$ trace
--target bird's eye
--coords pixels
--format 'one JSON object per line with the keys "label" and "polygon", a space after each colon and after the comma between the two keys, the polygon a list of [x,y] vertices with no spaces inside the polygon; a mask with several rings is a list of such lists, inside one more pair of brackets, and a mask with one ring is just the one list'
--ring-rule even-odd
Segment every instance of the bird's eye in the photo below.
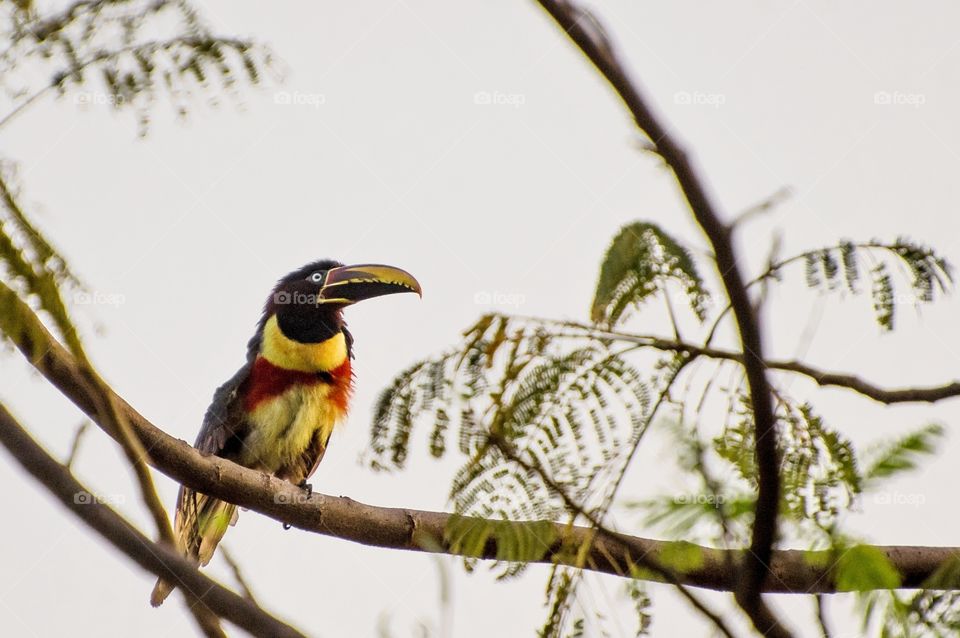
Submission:
{"label": "bird's eye", "polygon": [[311,274],[308,280],[314,283],[322,283],[325,274],[322,270]]}

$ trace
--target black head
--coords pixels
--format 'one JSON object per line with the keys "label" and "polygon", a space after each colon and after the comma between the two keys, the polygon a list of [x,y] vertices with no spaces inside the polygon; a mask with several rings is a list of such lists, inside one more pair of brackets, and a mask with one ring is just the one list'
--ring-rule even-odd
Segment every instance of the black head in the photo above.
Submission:
{"label": "black head", "polygon": [[345,332],[349,343],[350,337],[346,331],[342,313],[344,308],[356,302],[375,297],[402,292],[422,293],[419,284],[409,273],[395,267],[373,264],[346,266],[334,260],[319,260],[294,271],[279,280],[266,302],[263,316],[259,324],[257,335],[261,335],[266,321],[275,313],[281,331],[290,339],[303,343],[319,343],[334,336],[341,331]]}

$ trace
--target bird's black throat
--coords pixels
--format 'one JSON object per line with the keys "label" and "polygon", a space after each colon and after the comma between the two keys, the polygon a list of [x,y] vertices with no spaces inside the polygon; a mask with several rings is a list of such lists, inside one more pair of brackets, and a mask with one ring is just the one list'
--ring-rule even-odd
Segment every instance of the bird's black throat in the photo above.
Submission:
{"label": "bird's black throat", "polygon": [[315,296],[305,294],[301,296],[291,291],[289,295],[289,303],[277,302],[275,308],[279,328],[286,337],[300,343],[318,343],[328,340],[344,329],[341,307],[330,304],[317,304]]}

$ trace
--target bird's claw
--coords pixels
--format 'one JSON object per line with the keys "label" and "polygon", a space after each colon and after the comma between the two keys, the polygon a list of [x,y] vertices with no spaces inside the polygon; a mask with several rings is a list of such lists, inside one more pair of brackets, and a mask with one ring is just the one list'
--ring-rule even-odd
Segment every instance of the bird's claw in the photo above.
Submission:
{"label": "bird's claw", "polygon": [[305,478],[304,480],[299,483],[298,486],[305,491],[308,497],[312,496],[313,488],[312,484],[306,482]]}

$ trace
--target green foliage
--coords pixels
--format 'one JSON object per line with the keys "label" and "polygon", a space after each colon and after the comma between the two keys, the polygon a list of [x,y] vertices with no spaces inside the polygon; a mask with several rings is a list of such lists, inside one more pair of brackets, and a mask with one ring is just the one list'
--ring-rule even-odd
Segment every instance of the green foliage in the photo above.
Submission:
{"label": "green foliage", "polygon": [[9,179],[0,168],[0,273],[10,286],[0,309],[3,316],[3,335],[18,342],[23,325],[17,318],[14,293],[20,293],[33,302],[50,316],[68,347],[76,354],[82,353],[80,340],[61,295],[61,290],[78,287],[78,282],[68,268],[63,258],[29,221],[17,199],[16,193],[9,185]]}
{"label": "green foliage", "polygon": [[[0,17],[6,26],[4,50],[0,56],[0,85],[17,98],[18,104],[27,104],[33,96],[50,90],[62,95],[72,93],[77,104],[105,104],[117,110],[130,109],[136,112],[143,133],[148,123],[148,108],[159,95],[165,95],[179,114],[185,115],[198,88],[207,93],[215,81],[221,90],[234,92],[239,77],[253,84],[259,83],[271,62],[269,53],[247,40],[214,35],[190,4],[181,0],[137,0],[118,2],[88,2],[80,0],[59,11],[16,11],[10,3],[0,4]],[[39,86],[34,79],[38,77],[50,78]]]}
{"label": "green foliage", "polygon": [[611,328],[623,322],[629,309],[641,306],[650,296],[664,292],[667,281],[674,281],[680,284],[691,308],[701,321],[706,318],[708,294],[689,251],[655,225],[647,222],[635,222],[623,227],[613,240],[603,260],[591,311],[591,320]]}
{"label": "green foliage", "polygon": [[550,549],[557,537],[554,524],[549,521],[523,521],[491,520],[452,515],[445,530],[445,539],[453,552],[464,555],[466,568],[472,571],[475,561],[470,559],[484,556],[490,543],[495,544],[497,564],[507,564],[499,578],[516,575],[527,562],[540,560]]}
{"label": "green foliage", "polygon": [[929,424],[894,441],[888,443],[873,451],[870,462],[864,473],[864,479],[872,484],[884,479],[888,479],[900,473],[914,470],[922,457],[933,453],[937,448],[945,433],[943,427],[938,424]]}
{"label": "green foliage", "polygon": [[[456,512],[496,519],[524,520],[578,518],[556,488],[600,518],[611,502],[606,491],[627,461],[624,451],[641,438],[649,423],[650,387],[672,368],[664,365],[647,381],[609,342],[586,335],[582,339],[560,338],[539,322],[488,314],[466,331],[462,346],[433,359],[421,362],[404,371],[382,395],[374,415],[368,461],[374,469],[385,470],[404,468],[416,423],[433,421],[427,447],[433,457],[457,451],[464,461],[451,483],[451,498]],[[569,626],[568,608],[581,580],[576,569],[559,566],[554,569],[547,593],[548,618],[540,632],[545,636],[560,637]],[[515,562],[501,576],[518,574],[524,564]],[[518,561],[518,555],[501,554],[503,561]],[[580,548],[568,548],[574,557]]]}
{"label": "green foliage", "polygon": [[878,626],[878,635],[884,638],[952,638],[960,634],[960,592],[931,589],[924,589],[912,594],[902,594],[888,590],[864,592],[860,595],[860,604],[864,631],[876,620]]}
{"label": "green foliage", "polygon": [[581,638],[586,635],[585,632],[585,618],[581,617],[578,618],[572,623],[571,630],[566,636],[566,638]]}
{"label": "green foliage", "polygon": [[[454,477],[450,493],[457,513],[511,519],[556,519],[569,510],[549,483],[555,483],[580,502],[588,502],[594,481],[608,470],[618,447],[645,427],[645,414],[649,404],[649,390],[638,372],[603,341],[593,340],[571,343],[552,338],[541,326],[499,315],[487,315],[467,331],[463,347],[409,368],[381,395],[372,424],[369,464],[376,469],[402,468],[406,462],[411,432],[419,418],[431,418],[434,426],[429,438],[431,455],[442,455],[450,448],[447,439],[453,437],[465,461]],[[521,462],[515,462],[504,450],[517,455]]]}
{"label": "green foliage", "polygon": [[725,525],[745,537],[746,526],[752,521],[754,501],[754,496],[746,491],[736,491],[732,485],[727,492],[718,494],[706,491],[692,493],[663,495],[629,505],[644,512],[644,524],[662,530],[672,537],[692,539],[702,537],[701,529],[707,527],[706,538],[713,540],[716,536],[716,524]]}
{"label": "green foliage", "polygon": [[[515,542],[497,543],[499,562],[508,565],[500,577],[519,573],[524,558],[542,550],[536,533],[525,537],[505,520],[583,520],[583,512],[590,512],[592,520],[604,520],[635,448],[661,404],[676,408],[674,456],[684,474],[698,478],[699,486],[631,504],[645,513],[645,522],[685,541],[703,537],[706,543],[741,545],[748,542],[756,489],[753,412],[742,379],[725,387],[715,383],[719,367],[703,388],[699,400],[692,401],[695,373],[685,352],[671,352],[642,375],[629,354],[654,345],[655,338],[641,337],[618,349],[615,337],[586,325],[489,314],[467,330],[459,347],[418,363],[401,373],[379,399],[371,432],[369,465],[381,470],[405,468],[418,422],[430,423],[426,448],[433,458],[457,452],[464,461],[453,478],[450,495],[457,512],[495,520],[489,525],[455,524],[449,539],[471,557],[490,550],[491,540],[510,533]],[[851,441],[824,420],[811,405],[777,391],[776,414],[783,489],[781,521],[788,532],[822,550],[810,556],[826,560],[844,548],[835,574],[845,588],[892,587],[899,577],[884,556],[839,534],[843,514],[853,506],[861,492],[915,465],[918,456],[935,448],[942,430],[929,427],[883,447],[863,469]],[[604,257],[590,318],[604,328],[622,330],[631,309],[640,307],[653,296],[676,293],[676,283],[700,320],[707,318],[706,290],[689,251],[652,224],[638,222],[621,229]],[[931,251],[902,238],[890,244],[842,242],[837,246],[801,254],[773,265],[750,284],[778,277],[789,264],[803,260],[809,287],[860,294],[863,280],[869,280],[877,320],[884,329],[892,329],[898,299],[891,270],[894,264],[903,271],[916,303],[928,303],[951,282],[951,267]],[[550,638],[585,632],[584,618],[571,612],[583,576],[575,567],[556,565],[545,590],[547,617],[539,635]],[[714,439],[702,442],[697,430],[701,409],[711,391],[727,394],[729,407],[722,431]],[[681,573],[699,564],[698,548],[682,542],[668,545],[663,559]],[[637,605],[639,636],[649,628],[651,603],[642,588],[629,593]],[[561,548],[576,565],[585,548]],[[657,578],[638,567],[635,576]],[[698,406],[689,424],[687,406]],[[603,631],[599,613],[592,615]],[[864,273],[863,258],[872,263]]]}
{"label": "green foliage", "polygon": [[666,542],[663,547],[658,557],[658,561],[665,566],[677,573],[683,573],[697,569],[703,566],[704,560],[702,548],[698,545],[685,541]]}
{"label": "green foliage", "polygon": [[[847,509],[862,489],[862,479],[851,443],[837,431],[827,426],[809,403],[796,404],[781,395],[776,407],[778,442],[781,459],[783,510],[796,520],[809,519],[823,528],[833,524],[841,511]],[[753,455],[754,443],[753,412],[747,395],[740,395],[738,418],[714,440],[714,448],[718,456],[728,462],[743,481],[753,489],[756,485],[756,472]]]}
{"label": "green foliage", "polygon": [[[860,292],[858,284],[861,278],[861,259],[866,256],[874,263],[869,270],[871,299],[877,324],[885,331],[893,330],[897,306],[906,300],[918,305],[934,301],[936,292],[946,293],[952,283],[952,266],[932,250],[905,237],[899,237],[893,243],[871,242],[857,244],[848,240],[836,246],[806,252],[799,256],[805,262],[805,274],[808,287],[826,290],[838,290],[843,284],[850,293],[856,294]],[[899,265],[905,272],[906,282],[910,289],[910,295],[898,296],[896,285],[890,271],[893,265]],[[794,258],[781,262],[770,269],[770,274],[776,274]]]}
{"label": "green foliage", "polygon": [[556,638],[561,635],[562,630],[565,625],[565,619],[569,609],[569,603],[575,590],[575,583],[580,579],[580,575],[577,571],[561,566],[553,568],[546,590],[546,597],[548,609],[547,618],[544,624],[537,633],[540,638]]}
{"label": "green foliage", "polygon": [[901,577],[887,556],[878,548],[866,545],[856,545],[851,547],[838,549],[839,554],[834,569],[834,578],[838,589],[844,591],[863,591],[881,589],[895,589],[901,585]]}
{"label": "green foliage", "polygon": [[637,619],[638,624],[636,633],[636,637],[649,635],[652,623],[652,616],[651,614],[652,602],[644,582],[639,580],[630,580],[627,585],[627,593],[633,604]]}
{"label": "green foliage", "polygon": [[933,636],[947,638],[960,634],[960,591],[955,591],[960,585],[960,559],[953,559],[943,564],[924,584],[924,589],[910,593],[900,593],[888,591],[866,592],[861,597],[861,603],[864,614],[864,625],[868,624],[874,615],[881,620],[881,636],[914,637]]}

